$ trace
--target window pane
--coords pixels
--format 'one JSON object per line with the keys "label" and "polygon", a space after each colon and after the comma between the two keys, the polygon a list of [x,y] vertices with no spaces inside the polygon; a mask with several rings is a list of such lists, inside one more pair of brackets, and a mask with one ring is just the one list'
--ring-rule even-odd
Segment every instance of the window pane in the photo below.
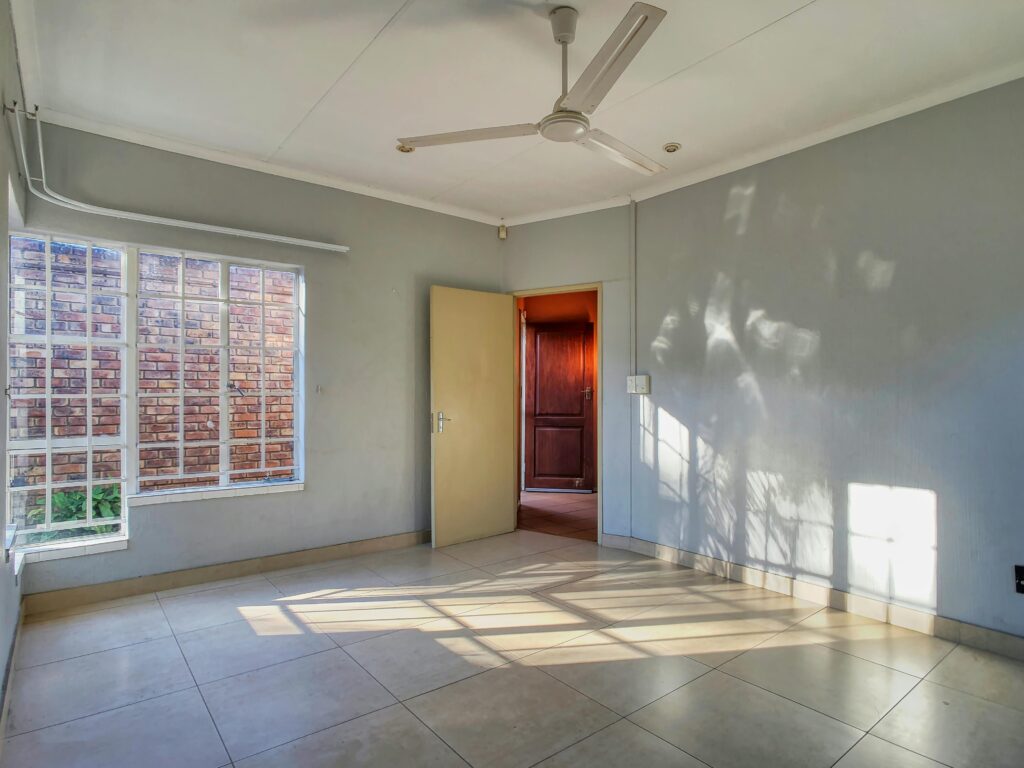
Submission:
{"label": "window pane", "polygon": [[229,422],[231,439],[260,439],[262,430],[262,397],[257,391],[246,395],[233,394],[230,398]]}
{"label": "window pane", "polygon": [[215,396],[187,396],[185,400],[184,415],[184,438],[186,442],[209,441],[215,441],[219,440],[220,398]]}
{"label": "window pane", "polygon": [[274,390],[291,392],[294,388],[294,352],[290,349],[267,349],[264,354],[265,386],[270,395]]}
{"label": "window pane", "polygon": [[219,345],[221,341],[220,314],[220,305],[215,303],[204,303],[188,301],[185,304],[185,344]]}
{"label": "window pane", "polygon": [[220,263],[215,261],[203,260],[188,258],[185,263],[185,274],[184,278],[186,295],[216,298],[220,297]]}
{"label": "window pane", "polygon": [[138,354],[138,361],[139,391],[143,393],[166,393],[178,391],[179,386],[178,380],[180,364],[180,355],[177,351],[142,348]]}
{"label": "window pane", "polygon": [[184,473],[189,475],[219,473],[220,451],[219,446],[186,446],[184,450]]}
{"label": "window pane", "polygon": [[10,492],[10,521],[17,524],[19,528],[30,529],[43,524],[45,520],[46,490],[42,488],[25,491]]}
{"label": "window pane", "polygon": [[51,424],[51,430],[53,439],[80,438],[85,437],[87,432],[87,417],[86,400],[82,398],[54,398],[50,400]]}
{"label": "window pane", "polygon": [[184,387],[188,390],[196,390],[217,391],[221,389],[220,382],[220,349],[188,348],[185,353]]}
{"label": "window pane", "polygon": [[16,237],[10,237],[11,250],[10,255],[10,282],[14,285],[45,285],[45,244],[44,240]]}
{"label": "window pane", "polygon": [[179,398],[177,396],[155,398],[142,396],[139,400],[138,427],[140,443],[169,442],[179,442]]}
{"label": "window pane", "polygon": [[246,444],[234,444],[230,446],[230,468],[232,471],[241,470],[256,470],[260,468],[261,462],[261,447],[259,443],[248,443]]}
{"label": "window pane", "polygon": [[8,437],[10,441],[46,439],[46,399],[38,399],[13,399],[9,401],[9,416]]}
{"label": "window pane", "polygon": [[267,395],[266,400],[266,430],[267,438],[294,438],[294,402],[292,396],[275,396]]}
{"label": "window pane", "polygon": [[36,453],[15,453],[9,454],[9,477],[10,487],[15,488],[28,487],[46,484],[46,452],[40,452]]}
{"label": "window pane", "polygon": [[56,541],[68,542],[78,539],[85,539],[102,535],[107,536],[119,534],[122,523],[118,521],[100,525],[73,527],[50,531],[31,531],[19,533],[16,544],[24,546],[34,545]]}
{"label": "window pane", "polygon": [[191,488],[217,486],[219,482],[219,476],[214,475],[210,476],[164,479],[146,479],[139,482],[140,493],[187,489]]}
{"label": "window pane", "polygon": [[46,336],[46,291],[11,288],[9,292],[9,334],[16,335]]}
{"label": "window pane", "polygon": [[230,305],[229,310],[229,346],[261,346],[261,310],[259,306],[251,305]]}
{"label": "window pane", "polygon": [[91,333],[94,338],[101,339],[120,339],[123,333],[122,316],[122,296],[93,295],[92,300]]}
{"label": "window pane", "polygon": [[51,520],[55,523],[86,519],[88,513],[87,508],[87,496],[85,486],[54,489],[51,494]]}
{"label": "window pane", "polygon": [[118,394],[121,392],[122,380],[122,347],[106,347],[94,346],[92,350],[92,395]]}
{"label": "window pane", "polygon": [[159,345],[167,347],[176,347],[179,342],[181,323],[181,303],[174,299],[152,298],[140,298],[138,302],[138,322],[137,333],[139,343]]}
{"label": "window pane", "polygon": [[139,477],[175,474],[179,474],[179,454],[177,445],[170,445],[166,446],[139,448]]}
{"label": "window pane", "polygon": [[111,289],[116,290],[121,288],[121,270],[123,253],[118,250],[99,247],[94,247],[92,251],[92,285],[94,289]]}
{"label": "window pane", "polygon": [[145,292],[179,294],[180,290],[179,282],[180,280],[181,260],[179,256],[139,253],[139,290]]}
{"label": "window pane", "polygon": [[52,482],[57,483],[76,481],[83,481],[87,479],[88,469],[87,465],[88,455],[86,451],[74,451],[72,452],[53,452],[51,457],[52,467]]}
{"label": "window pane", "polygon": [[93,451],[92,468],[93,480],[104,479],[120,479],[122,474],[121,465],[121,449],[98,449]]}
{"label": "window pane", "polygon": [[269,302],[288,303],[295,303],[296,273],[266,270],[264,276],[266,296],[265,300]]}
{"label": "window pane", "polygon": [[87,270],[86,266],[88,249],[85,245],[51,242],[51,286],[56,287],[74,288],[85,290],[87,286]]}
{"label": "window pane", "polygon": [[279,442],[268,442],[266,445],[265,466],[268,468],[283,467],[291,468],[294,464],[294,444],[290,441],[283,441]]}
{"label": "window pane", "polygon": [[9,345],[9,365],[10,395],[44,394],[46,381],[46,348],[44,344],[26,344],[14,343]]}
{"label": "window pane", "polygon": [[51,367],[51,393],[62,395],[84,395],[86,391],[86,373],[87,369],[86,346],[82,345],[56,345],[52,346]]}
{"label": "window pane", "polygon": [[241,390],[241,393],[247,393],[252,390],[258,391],[260,387],[260,350],[251,348],[247,349],[243,348],[230,350],[229,386],[236,391]]}
{"label": "window pane", "polygon": [[229,296],[230,300],[254,301],[261,301],[261,272],[260,268],[254,268],[231,265],[229,269]]}
{"label": "window pane", "polygon": [[50,316],[51,322],[51,334],[55,336],[62,336],[85,337],[87,333],[88,313],[89,309],[86,294],[63,292],[54,292],[51,296]]}
{"label": "window pane", "polygon": [[265,346],[290,348],[294,347],[295,310],[291,308],[272,306],[266,306],[265,311]]}
{"label": "window pane", "polygon": [[105,484],[103,485],[95,485],[92,490],[92,512],[94,521],[109,519],[116,519],[121,517],[122,507],[121,488],[120,484]]}
{"label": "window pane", "polygon": [[121,420],[122,402],[121,398],[94,398],[92,410],[92,437],[118,437],[121,433]]}

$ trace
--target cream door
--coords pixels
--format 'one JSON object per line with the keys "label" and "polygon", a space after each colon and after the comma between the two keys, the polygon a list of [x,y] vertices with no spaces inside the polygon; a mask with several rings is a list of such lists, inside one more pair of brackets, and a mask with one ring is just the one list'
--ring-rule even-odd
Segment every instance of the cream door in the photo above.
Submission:
{"label": "cream door", "polygon": [[506,533],[515,529],[514,387],[515,324],[514,298],[508,295],[432,286],[430,297],[430,366],[431,376],[432,540],[435,547]]}

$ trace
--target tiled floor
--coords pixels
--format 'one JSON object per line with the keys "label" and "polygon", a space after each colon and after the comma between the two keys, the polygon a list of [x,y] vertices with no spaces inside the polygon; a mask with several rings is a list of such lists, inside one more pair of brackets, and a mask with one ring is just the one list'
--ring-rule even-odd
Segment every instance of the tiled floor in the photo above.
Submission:
{"label": "tiled floor", "polygon": [[524,491],[521,495],[517,527],[521,530],[535,531],[593,542],[597,542],[597,494],[528,492]]}
{"label": "tiled floor", "polygon": [[436,551],[418,547],[88,606],[26,621],[17,658],[3,768],[138,767],[336,768],[340,766],[625,766],[838,768],[1024,766],[1024,664],[637,555],[538,532],[519,532]]}

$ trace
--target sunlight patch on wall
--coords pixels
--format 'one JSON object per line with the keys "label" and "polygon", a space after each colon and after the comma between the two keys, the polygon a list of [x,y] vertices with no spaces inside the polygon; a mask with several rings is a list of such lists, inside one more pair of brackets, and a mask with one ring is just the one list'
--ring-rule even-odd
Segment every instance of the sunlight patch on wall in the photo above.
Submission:
{"label": "sunlight patch on wall", "polygon": [[848,487],[849,525],[848,571],[851,590],[920,608],[936,609],[937,541],[937,498],[934,491],[923,489],[850,483]]}

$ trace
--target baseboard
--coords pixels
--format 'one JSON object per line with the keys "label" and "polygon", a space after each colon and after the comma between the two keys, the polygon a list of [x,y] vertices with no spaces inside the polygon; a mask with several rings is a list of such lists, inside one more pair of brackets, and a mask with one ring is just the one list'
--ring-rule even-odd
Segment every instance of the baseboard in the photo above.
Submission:
{"label": "baseboard", "polygon": [[814,603],[1013,658],[1024,660],[1024,637],[975,625],[821,585],[809,583],[791,577],[632,537],[604,534],[601,541],[604,546],[628,550],[740,582]]}
{"label": "baseboard", "polygon": [[97,584],[24,595],[22,603],[22,612],[25,616],[93,603],[244,576],[410,546],[430,541],[430,531],[416,531],[305,550],[149,575]]}
{"label": "baseboard", "polygon": [[15,630],[12,637],[2,682],[0,680],[0,761],[2,757],[6,740],[3,736],[7,733],[10,704],[10,698],[15,670],[14,663],[21,635],[23,611],[19,610],[15,625]]}

